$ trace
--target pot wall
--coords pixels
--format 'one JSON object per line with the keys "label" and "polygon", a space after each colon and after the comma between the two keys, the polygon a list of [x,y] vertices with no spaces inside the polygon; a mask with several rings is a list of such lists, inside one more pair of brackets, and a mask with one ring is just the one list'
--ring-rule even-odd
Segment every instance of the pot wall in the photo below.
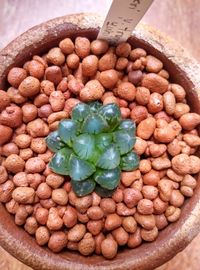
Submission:
{"label": "pot wall", "polygon": [[[182,215],[179,221],[169,226],[160,233],[156,241],[151,243],[147,243],[133,250],[127,249],[122,249],[114,260],[110,261],[106,260],[101,257],[96,255],[86,258],[76,253],[67,251],[59,254],[53,254],[46,248],[42,248],[37,245],[34,239],[27,234],[24,230],[16,226],[13,219],[0,203],[0,244],[9,252],[18,259],[22,261],[35,269],[46,270],[56,269],[59,270],[87,270],[91,269],[102,270],[128,270],[132,269],[143,270],[151,270],[167,261],[184,248],[197,235],[200,225],[200,200],[199,196],[200,192],[200,183],[198,183],[193,197],[184,204]],[[96,38],[100,26],[102,22],[101,18],[95,15],[87,14],[79,14],[58,18],[35,27],[31,29],[11,43],[6,48],[0,52],[0,88],[6,89],[6,83],[5,79],[8,72],[13,66],[20,66],[33,55],[42,53],[57,44],[62,39],[66,37],[86,36],[92,40]],[[181,84],[187,90],[187,97],[193,111],[200,113],[200,67],[195,60],[191,59],[184,51],[181,47],[167,37],[148,26],[140,25],[129,40],[132,45],[144,48],[149,52],[156,56],[164,63],[167,70],[169,71],[174,82]]]}

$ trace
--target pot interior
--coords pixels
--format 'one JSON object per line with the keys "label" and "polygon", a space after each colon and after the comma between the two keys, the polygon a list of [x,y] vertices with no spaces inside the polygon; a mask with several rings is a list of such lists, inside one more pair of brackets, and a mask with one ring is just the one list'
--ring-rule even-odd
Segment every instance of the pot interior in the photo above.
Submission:
{"label": "pot interior", "polygon": [[[121,249],[115,259],[111,261],[105,260],[103,257],[95,255],[87,257],[82,256],[76,252],[66,251],[59,254],[54,254],[46,248],[42,248],[38,246],[33,238],[21,228],[15,225],[13,217],[7,212],[2,204],[0,204],[0,217],[1,221],[0,228],[0,241],[3,247],[19,259],[37,269],[85,269],[96,269],[97,266],[106,267],[100,269],[130,269],[130,264],[133,266],[137,264],[138,260],[144,262],[142,268],[131,268],[132,269],[151,269],[154,265],[158,265],[173,256],[185,246],[187,242],[179,244],[176,251],[173,248],[168,254],[162,255],[162,259],[157,256],[157,260],[151,265],[144,260],[152,253],[158,253],[164,244],[171,241],[179,229],[180,226],[186,221],[198,200],[198,195],[200,191],[200,183],[197,184],[194,195],[191,199],[187,200],[182,208],[182,215],[178,222],[171,224],[159,234],[158,238],[153,243],[145,243],[135,249]],[[52,31],[48,31],[47,35],[39,41],[19,52],[15,59],[13,59],[13,64],[7,67],[0,79],[0,88],[6,90],[7,84],[5,79],[8,72],[13,66],[22,66],[24,62],[30,59],[32,55],[45,53],[50,48],[57,45],[63,38],[68,37],[75,39],[76,36],[84,36],[92,40],[96,38],[98,33],[98,29],[92,29],[83,30],[66,23],[67,24],[57,25]],[[144,48],[147,52],[159,58],[164,64],[165,68],[170,74],[172,82],[177,83],[183,86],[187,93],[187,99],[192,111],[200,113],[200,105],[197,94],[193,89],[193,84],[187,77],[185,73],[176,66],[162,54],[143,40],[141,40],[133,36],[128,39],[132,46]],[[27,250],[27,254],[22,254],[22,250]]]}

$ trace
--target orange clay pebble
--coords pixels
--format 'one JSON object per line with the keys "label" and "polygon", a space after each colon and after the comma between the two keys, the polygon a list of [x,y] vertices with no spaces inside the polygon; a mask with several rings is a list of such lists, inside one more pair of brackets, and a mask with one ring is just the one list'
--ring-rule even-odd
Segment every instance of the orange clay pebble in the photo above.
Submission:
{"label": "orange clay pebble", "polygon": [[40,82],[37,78],[30,76],[27,77],[23,80],[19,86],[19,91],[22,96],[27,97],[31,97],[39,93],[40,89]]}
{"label": "orange clay pebble", "polygon": [[118,247],[117,242],[114,240],[110,239],[106,238],[108,239],[104,239],[101,244],[101,251],[103,255],[106,259],[112,259],[117,255],[117,251]]}
{"label": "orange clay pebble", "polygon": [[101,83],[105,88],[112,89],[116,84],[118,80],[118,76],[117,72],[113,69],[109,69],[111,70],[102,71],[100,74],[99,80]]}
{"label": "orange clay pebble", "polygon": [[62,40],[59,44],[59,46],[61,50],[64,54],[69,54],[73,52],[74,50],[74,45],[71,39],[70,38],[66,38]]}
{"label": "orange clay pebble", "polygon": [[18,88],[22,81],[27,77],[27,73],[25,69],[17,67],[15,67],[11,69],[8,74],[8,81],[13,87]]}
{"label": "orange clay pebble", "polygon": [[122,98],[128,101],[133,101],[135,98],[136,93],[136,89],[134,85],[129,82],[122,82],[119,86],[118,85],[117,92],[120,98]]}
{"label": "orange clay pebble", "polygon": [[80,93],[80,97],[82,101],[87,102],[101,99],[102,96],[104,92],[105,91],[103,86],[101,85],[99,81],[95,80],[92,80],[88,82],[83,89],[81,89]]}

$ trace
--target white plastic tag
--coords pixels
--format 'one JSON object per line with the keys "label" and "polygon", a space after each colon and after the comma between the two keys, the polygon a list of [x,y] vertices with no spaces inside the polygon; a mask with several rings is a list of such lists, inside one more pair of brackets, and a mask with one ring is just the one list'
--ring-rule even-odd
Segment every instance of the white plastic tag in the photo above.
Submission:
{"label": "white plastic tag", "polygon": [[112,4],[106,17],[103,25],[99,33],[97,38],[99,39],[103,39],[108,41],[112,44],[115,44],[121,42],[126,41],[131,34],[134,29],[146,12],[149,7],[153,1],[154,0],[113,0]]}

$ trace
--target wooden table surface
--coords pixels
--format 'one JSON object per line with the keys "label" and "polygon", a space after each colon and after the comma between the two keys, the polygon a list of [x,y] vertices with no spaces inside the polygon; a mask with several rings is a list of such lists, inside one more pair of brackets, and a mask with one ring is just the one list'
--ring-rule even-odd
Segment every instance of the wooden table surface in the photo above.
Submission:
{"label": "wooden table surface", "polygon": [[[3,47],[14,38],[29,28],[37,24],[52,18],[68,14],[82,12],[98,12],[105,15],[107,12],[112,1],[110,0],[0,0],[0,49]],[[200,24],[200,0],[155,0],[153,4],[142,20],[154,26],[173,37],[193,55],[200,63],[200,36],[199,32]],[[166,264],[158,268],[157,270],[200,270],[200,258],[199,254],[200,250],[200,234],[184,251],[180,253],[169,262]],[[0,249],[0,270],[29,270],[30,268],[16,260],[1,248]]]}

